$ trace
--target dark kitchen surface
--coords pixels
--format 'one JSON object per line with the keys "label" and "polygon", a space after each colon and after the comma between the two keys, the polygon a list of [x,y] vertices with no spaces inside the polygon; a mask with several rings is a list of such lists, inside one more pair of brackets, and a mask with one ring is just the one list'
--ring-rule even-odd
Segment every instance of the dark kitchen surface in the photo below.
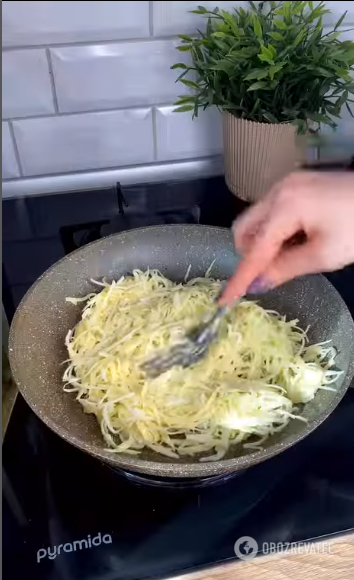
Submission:
{"label": "dark kitchen surface", "polygon": [[[142,482],[131,474],[119,473],[71,446],[49,431],[18,396],[3,445],[4,579],[12,580],[140,580],[174,575],[235,557],[233,547],[238,537],[253,536],[261,547],[263,542],[294,542],[339,533],[354,527],[354,431],[352,427],[354,412],[354,389],[350,389],[340,405],[325,423],[303,441],[280,455],[237,476],[197,486],[192,481],[189,488],[175,486],[169,481],[165,487],[155,480]],[[221,177],[185,183],[174,183],[121,188],[116,186],[98,191],[79,192],[3,201],[4,242],[3,247],[4,303],[9,320],[25,291],[45,269],[66,253],[83,244],[115,231],[157,223],[201,223],[228,227],[245,205],[230,195]],[[354,268],[350,267],[329,276],[354,314]]]}
{"label": "dark kitchen surface", "polygon": [[235,216],[246,204],[236,200],[227,189],[222,178],[212,178],[185,182],[173,182],[162,184],[151,184],[127,187],[123,190],[117,185],[100,190],[95,190],[9,200],[3,201],[3,268],[5,297],[4,304],[8,320],[12,319],[14,310],[26,291],[41,273],[61,257],[80,246],[105,235],[136,227],[169,223],[199,223],[229,227]]}
{"label": "dark kitchen surface", "polygon": [[[176,575],[183,571],[209,565],[235,557],[233,548],[238,537],[249,536],[255,538],[260,548],[264,542],[293,542],[341,532],[354,527],[354,472],[352,459],[354,451],[354,390],[350,389],[340,405],[323,425],[303,441],[280,455],[248,470],[224,483],[204,488],[178,489],[138,485],[63,441],[49,431],[27,407],[22,398],[18,398],[5,439],[3,454],[3,528],[4,580],[139,580]],[[98,546],[89,548],[84,545],[71,552],[71,544],[89,537],[97,539]],[[111,543],[102,542],[104,535]]]}
{"label": "dark kitchen surface", "polygon": [[[2,202],[3,212],[3,278],[4,306],[10,322],[15,309],[27,290],[41,273],[66,254],[80,246],[102,236],[136,227],[169,223],[198,223],[226,227],[230,227],[234,218],[246,207],[245,203],[237,199],[228,191],[223,178],[217,177],[185,182],[176,182],[130,186],[123,189],[116,185],[109,188],[52,195],[5,200]],[[352,291],[354,276],[354,266],[345,269],[327,276],[340,292],[345,300],[354,308],[354,295]]]}

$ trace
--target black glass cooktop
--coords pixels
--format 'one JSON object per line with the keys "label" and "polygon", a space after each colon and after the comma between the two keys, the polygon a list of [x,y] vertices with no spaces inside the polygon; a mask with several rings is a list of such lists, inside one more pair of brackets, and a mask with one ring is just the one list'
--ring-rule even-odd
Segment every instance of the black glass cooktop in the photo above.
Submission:
{"label": "black glass cooktop", "polygon": [[[4,578],[10,580],[140,580],[175,576],[183,572],[235,558],[234,546],[239,537],[250,536],[256,540],[261,552],[263,543],[296,542],[344,532],[354,527],[354,432],[352,428],[354,413],[354,389],[350,389],[339,406],[323,425],[303,441],[275,458],[234,476],[200,482],[190,481],[182,487],[173,481],[144,480],[133,474],[116,471],[76,449],[48,430],[37,418],[19,395],[3,444]],[[227,191],[222,179],[214,178],[185,183],[174,183],[123,188],[118,185],[99,191],[77,192],[4,202],[4,304],[9,318],[26,290],[44,270],[66,253],[81,245],[107,234],[138,226],[162,223],[199,223],[227,226],[244,206]],[[350,267],[329,276],[354,313],[354,268]]]}
{"label": "black glass cooktop", "polygon": [[28,408],[21,398],[17,401],[4,444],[3,532],[4,579],[11,580],[141,580],[175,576],[185,571],[235,558],[234,545],[238,538],[249,535],[257,541],[260,551],[263,543],[295,542],[343,532],[354,527],[354,477],[353,468],[354,442],[354,389],[350,390],[329,419],[306,439],[280,455],[225,481],[209,487],[167,488],[137,483],[71,446],[49,431]]}

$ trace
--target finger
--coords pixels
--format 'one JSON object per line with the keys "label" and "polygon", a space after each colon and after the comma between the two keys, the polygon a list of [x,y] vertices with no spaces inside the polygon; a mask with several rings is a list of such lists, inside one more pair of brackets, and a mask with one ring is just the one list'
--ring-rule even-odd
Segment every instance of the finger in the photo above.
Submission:
{"label": "finger", "polygon": [[[278,210],[271,213],[267,222],[263,224],[257,235],[255,237],[252,246],[245,257],[240,263],[235,273],[229,280],[224,292],[219,300],[220,304],[230,304],[245,294],[251,283],[266,271],[282,248],[283,243],[287,240],[301,228],[300,223],[294,212],[289,211],[287,205],[279,206]],[[271,285],[271,281],[264,279],[263,284],[264,288]]]}
{"label": "finger", "polygon": [[273,287],[284,283],[296,277],[312,273],[317,273],[326,270],[326,264],[323,258],[323,249],[319,239],[316,238],[304,244],[281,251],[275,259],[265,271],[263,275],[270,282]]}
{"label": "finger", "polygon": [[271,207],[271,198],[267,197],[249,209],[243,212],[240,217],[235,220],[232,228],[234,239],[235,248],[241,255],[245,255],[248,251],[254,239],[267,217]]}

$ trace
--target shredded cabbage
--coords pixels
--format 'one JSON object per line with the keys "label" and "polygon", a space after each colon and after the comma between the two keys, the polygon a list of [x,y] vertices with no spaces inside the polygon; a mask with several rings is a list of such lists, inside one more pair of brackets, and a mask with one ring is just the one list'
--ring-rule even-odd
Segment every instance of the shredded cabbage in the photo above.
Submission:
{"label": "shredded cabbage", "polygon": [[308,346],[306,332],[297,326],[298,320],[289,320],[274,311],[266,310],[253,301],[243,300],[230,310],[222,325],[219,338],[211,347],[207,356],[191,368],[174,367],[159,377],[148,378],[140,365],[159,351],[183,339],[187,329],[197,324],[216,307],[214,300],[221,288],[221,283],[208,277],[192,279],[184,284],[173,283],[156,270],[145,271],[135,270],[132,275],[110,283],[96,282],[103,289],[98,293],[92,293],[82,298],[67,298],[75,305],[85,302],[81,320],[65,338],[70,360],[63,377],[65,391],[78,393],[76,397],[86,412],[96,414],[105,441],[111,451],[136,454],[146,447],[172,458],[201,454],[199,461],[221,460],[231,446],[241,443],[248,449],[259,449],[268,436],[283,429],[291,419],[304,420],[295,405],[310,401],[320,388],[333,389],[327,385],[336,381],[341,371],[332,370],[336,352],[328,343]]}

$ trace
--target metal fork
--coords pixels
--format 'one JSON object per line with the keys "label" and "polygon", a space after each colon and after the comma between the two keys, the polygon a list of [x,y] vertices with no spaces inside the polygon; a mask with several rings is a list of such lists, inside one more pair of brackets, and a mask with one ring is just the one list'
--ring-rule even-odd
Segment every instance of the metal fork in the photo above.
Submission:
{"label": "metal fork", "polygon": [[[207,320],[188,332],[182,342],[146,361],[142,365],[142,369],[151,377],[156,377],[168,370],[174,366],[188,367],[196,363],[206,355],[212,343],[217,339],[224,314],[227,312],[229,306],[219,305],[214,315]],[[306,234],[301,230],[284,243],[291,246],[303,244],[307,239]],[[230,280],[223,283],[217,301],[223,294],[226,285],[230,285]],[[257,294],[253,282],[246,292],[246,296],[250,291],[253,285],[252,294]],[[258,292],[261,291],[258,284]]]}
{"label": "metal fork", "polygon": [[141,368],[152,378],[156,377],[165,372],[174,366],[181,366],[185,368],[193,365],[206,355],[212,343],[217,339],[223,318],[229,307],[224,305],[218,307],[215,313],[206,321],[200,324],[187,332],[185,338],[182,342],[159,354],[149,359],[143,363]]}

